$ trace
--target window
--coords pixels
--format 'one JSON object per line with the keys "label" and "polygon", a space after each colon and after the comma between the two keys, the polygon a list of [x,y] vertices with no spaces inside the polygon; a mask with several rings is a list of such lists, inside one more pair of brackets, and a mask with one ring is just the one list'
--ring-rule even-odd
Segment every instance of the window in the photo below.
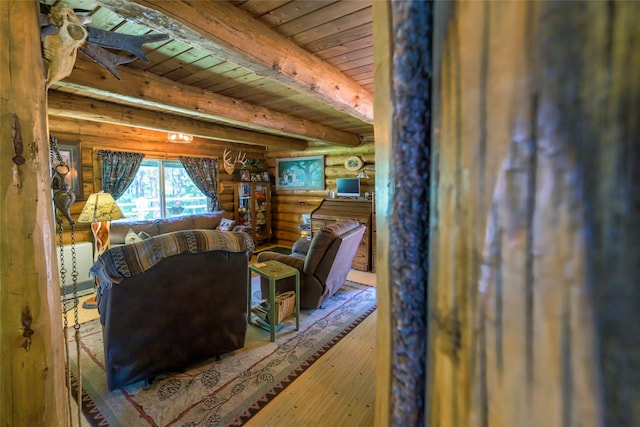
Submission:
{"label": "window", "polygon": [[128,220],[134,219],[143,220],[163,218],[207,212],[207,198],[195,185],[186,172],[180,161],[148,160],[143,160],[134,180],[123,195],[118,200],[118,205]]}

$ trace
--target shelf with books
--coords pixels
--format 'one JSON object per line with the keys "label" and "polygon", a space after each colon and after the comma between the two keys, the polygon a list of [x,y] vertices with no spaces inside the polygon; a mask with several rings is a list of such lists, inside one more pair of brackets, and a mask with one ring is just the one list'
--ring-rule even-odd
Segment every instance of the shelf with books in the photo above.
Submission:
{"label": "shelf with books", "polygon": [[272,238],[270,200],[271,191],[269,182],[243,182],[234,184],[234,202],[237,221],[252,227],[253,237],[256,242],[267,242]]}

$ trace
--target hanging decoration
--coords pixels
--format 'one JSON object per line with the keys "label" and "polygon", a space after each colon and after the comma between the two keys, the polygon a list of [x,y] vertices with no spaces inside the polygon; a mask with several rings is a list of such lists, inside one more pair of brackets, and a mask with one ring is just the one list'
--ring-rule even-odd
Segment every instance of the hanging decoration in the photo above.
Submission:
{"label": "hanging decoration", "polygon": [[[65,177],[70,172],[70,167],[61,155],[58,148],[56,139],[50,134],[50,164],[54,164],[54,156],[58,163],[52,170],[52,184],[54,213],[57,226],[60,262],[59,269],[62,288],[66,285],[66,261],[64,255],[64,222],[62,217],[66,218],[70,225],[71,245],[71,265],[72,301],[73,307],[77,368],[76,377],[78,382],[77,387],[78,396],[82,396],[82,380],[80,360],[80,325],[78,317],[78,306],[77,281],[78,277],[75,246],[75,222],[70,213],[71,204],[75,201],[75,195],[66,182]],[[63,306],[63,329],[65,345],[65,365],[67,385],[69,392],[72,388],[70,363],[69,365],[70,355],[68,333],[68,318],[66,304]],[[81,425],[82,415],[82,399],[78,399],[78,425]],[[67,396],[69,408],[71,407],[71,397],[70,392]],[[71,411],[69,411],[69,425],[73,425]]]}

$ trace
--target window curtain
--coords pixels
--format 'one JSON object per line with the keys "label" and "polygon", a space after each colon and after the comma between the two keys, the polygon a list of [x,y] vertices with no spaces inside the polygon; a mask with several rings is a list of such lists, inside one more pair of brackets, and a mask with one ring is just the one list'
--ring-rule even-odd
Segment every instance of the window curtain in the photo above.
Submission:
{"label": "window curtain", "polygon": [[112,195],[117,200],[127,189],[134,179],[144,157],[144,154],[139,153],[121,152],[105,150],[100,150],[96,153],[102,158],[102,190]]}
{"label": "window curtain", "polygon": [[218,190],[218,163],[217,159],[211,158],[202,158],[184,157],[180,156],[179,159],[190,177],[199,190],[207,196],[207,207],[208,211],[215,211],[219,210]]}

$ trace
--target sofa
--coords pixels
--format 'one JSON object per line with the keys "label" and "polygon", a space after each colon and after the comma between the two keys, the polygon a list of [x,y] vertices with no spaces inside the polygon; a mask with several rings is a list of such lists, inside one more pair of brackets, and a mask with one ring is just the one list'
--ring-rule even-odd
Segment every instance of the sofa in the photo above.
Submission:
{"label": "sofa", "polygon": [[101,255],[90,271],[98,278],[97,299],[102,328],[106,376],[109,390],[113,390],[169,372],[182,371],[193,364],[243,347],[247,325],[247,306],[248,264],[254,248],[253,240],[244,232],[231,232],[202,229],[175,231],[154,236],[134,243],[114,246]]}
{"label": "sofa", "polygon": [[[294,244],[290,255],[267,251],[259,253],[257,257],[257,262],[262,262],[270,260],[276,260],[300,270],[300,307],[307,309],[319,308],[324,301],[335,293],[345,282],[352,263],[365,231],[367,227],[354,220],[343,220],[323,227],[315,233],[311,242],[305,238],[298,239]],[[276,284],[276,294],[295,290],[295,278],[280,279]],[[261,293],[265,300],[269,294],[269,284],[267,279],[261,278]]]}
{"label": "sofa", "polygon": [[109,240],[110,246],[121,245],[126,243],[126,238],[131,230],[142,239],[146,237],[150,237],[175,231],[197,229],[207,229],[214,230],[219,228],[221,224],[228,223],[228,227],[222,227],[227,231],[242,231],[252,236],[251,227],[245,226],[236,226],[235,222],[225,219],[225,211],[218,211],[208,213],[149,220],[122,220],[112,222],[110,227]]}

